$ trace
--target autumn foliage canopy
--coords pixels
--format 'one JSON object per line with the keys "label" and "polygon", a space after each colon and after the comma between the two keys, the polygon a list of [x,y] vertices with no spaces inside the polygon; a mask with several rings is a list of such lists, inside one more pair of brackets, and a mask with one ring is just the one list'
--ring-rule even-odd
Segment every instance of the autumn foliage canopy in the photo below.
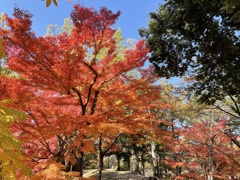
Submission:
{"label": "autumn foliage canopy", "polygon": [[22,149],[29,159],[28,164],[36,173],[47,167],[46,159],[69,166],[75,165],[82,153],[96,152],[95,144],[100,136],[109,139],[105,143],[103,140],[102,149],[109,147],[108,144],[121,134],[140,134],[144,132],[150,139],[155,140],[160,136],[169,136],[167,132],[160,129],[157,125],[161,120],[157,120],[154,114],[150,113],[150,109],[157,108],[163,109],[171,106],[161,103],[159,89],[154,83],[157,78],[151,73],[152,69],[141,69],[147,58],[148,49],[143,40],[138,41],[135,48],[127,48],[120,42],[115,38],[116,31],[112,27],[121,12],[114,13],[104,7],[97,11],[90,8],[86,8],[76,4],[70,16],[74,26],[71,33],[63,32],[54,36],[36,36],[31,29],[31,14],[16,7],[14,11],[13,17],[6,16],[6,27],[0,27],[0,36],[2,40],[5,57],[8,67],[17,74],[18,78],[1,77],[1,99],[8,98],[14,102],[14,107],[27,114],[26,123],[18,122],[10,126],[15,136],[24,142]]}

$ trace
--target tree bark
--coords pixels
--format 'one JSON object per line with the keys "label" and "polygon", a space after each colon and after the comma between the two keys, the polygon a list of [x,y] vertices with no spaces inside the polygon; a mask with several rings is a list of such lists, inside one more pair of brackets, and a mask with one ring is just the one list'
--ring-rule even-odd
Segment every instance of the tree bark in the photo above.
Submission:
{"label": "tree bark", "polygon": [[104,154],[101,152],[99,152],[99,162],[98,169],[99,173],[98,180],[101,180],[102,176],[103,166],[104,166],[103,162],[104,158]]}
{"label": "tree bark", "polygon": [[101,180],[102,176],[103,165],[103,161],[104,155],[102,151],[102,135],[101,133],[99,137],[98,152],[99,150],[98,155],[99,160],[98,165],[98,169],[99,173],[98,180]]}
{"label": "tree bark", "polygon": [[134,154],[136,161],[135,159],[134,170],[135,173],[140,173],[140,169],[139,164],[140,164],[140,160],[138,156],[138,151],[136,147],[133,147]]}
{"label": "tree bark", "polygon": [[117,171],[120,171],[121,170],[120,163],[121,158],[120,154],[116,154],[117,162]]}
{"label": "tree bark", "polygon": [[141,156],[141,160],[142,170],[142,174],[145,175],[145,164],[144,153],[142,153]]}
{"label": "tree bark", "polygon": [[158,167],[159,169],[158,164],[158,156],[156,150],[156,145],[153,141],[151,144],[151,148],[152,160],[153,172],[153,176],[155,176],[159,177],[159,172]]}
{"label": "tree bark", "polygon": [[129,172],[131,168],[130,157],[131,156],[128,156],[127,163],[128,167],[127,165],[128,169]]}
{"label": "tree bark", "polygon": [[84,176],[83,175],[83,158],[84,154],[85,153],[81,152],[81,157],[77,158],[77,161],[75,165],[74,165],[72,170],[75,171],[79,172],[80,173],[80,177]]}

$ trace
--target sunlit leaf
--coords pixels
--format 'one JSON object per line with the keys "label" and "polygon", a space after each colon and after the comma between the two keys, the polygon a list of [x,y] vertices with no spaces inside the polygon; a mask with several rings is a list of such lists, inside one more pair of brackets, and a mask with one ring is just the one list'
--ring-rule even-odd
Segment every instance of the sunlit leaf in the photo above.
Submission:
{"label": "sunlit leaf", "polygon": [[54,3],[57,7],[58,5],[58,0],[53,0]]}
{"label": "sunlit leaf", "polygon": [[49,7],[51,5],[52,1],[53,0],[46,0],[46,7]]}

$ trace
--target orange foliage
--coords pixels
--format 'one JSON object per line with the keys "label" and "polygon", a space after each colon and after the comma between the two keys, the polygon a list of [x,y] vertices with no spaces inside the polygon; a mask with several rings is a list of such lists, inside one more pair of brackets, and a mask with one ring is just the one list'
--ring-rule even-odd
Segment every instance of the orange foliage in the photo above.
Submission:
{"label": "orange foliage", "polygon": [[235,148],[229,137],[224,133],[227,129],[226,120],[220,120],[222,121],[212,123],[212,125],[209,123],[197,123],[190,127],[185,127],[180,130],[181,137],[178,142],[178,143],[174,148],[174,152],[179,155],[177,157],[181,162],[166,160],[166,163],[173,167],[182,167],[183,171],[186,176],[190,175],[198,179],[201,175],[203,180],[207,175],[211,175],[214,177],[221,177],[223,178],[227,176],[239,176],[240,168],[240,161],[239,154],[240,152],[238,148]]}
{"label": "orange foliage", "polygon": [[[144,133],[153,139],[163,136],[169,136],[167,132],[158,128],[157,123],[165,121],[157,120],[154,114],[148,113],[151,109],[158,108],[164,109],[170,106],[157,101],[160,97],[159,88],[154,85],[156,78],[153,74],[151,69],[141,69],[147,58],[148,49],[143,40],[137,42],[135,49],[126,49],[123,58],[116,61],[118,51],[114,37],[115,30],[111,28],[121,12],[113,13],[105,8],[101,8],[98,12],[91,9],[76,5],[71,15],[74,27],[70,35],[64,32],[55,36],[36,36],[31,30],[31,13],[15,8],[13,18],[6,16],[7,29],[0,29],[0,37],[4,45],[4,50],[9,68],[18,73],[19,77],[15,79],[11,78],[1,77],[1,93],[0,98],[4,96],[12,99],[16,108],[27,113],[27,122],[13,124],[12,129],[17,137],[24,141],[23,152],[33,161],[28,164],[33,168],[43,159],[56,158],[56,162],[64,162],[70,166],[74,165],[77,158],[81,157],[81,153],[95,152],[94,145],[100,135],[104,137],[103,148],[110,148],[115,139],[122,133],[133,134]],[[101,50],[107,50],[106,55],[100,58]],[[136,72],[137,77],[131,76],[128,72]],[[48,170],[40,172],[41,176]]]}

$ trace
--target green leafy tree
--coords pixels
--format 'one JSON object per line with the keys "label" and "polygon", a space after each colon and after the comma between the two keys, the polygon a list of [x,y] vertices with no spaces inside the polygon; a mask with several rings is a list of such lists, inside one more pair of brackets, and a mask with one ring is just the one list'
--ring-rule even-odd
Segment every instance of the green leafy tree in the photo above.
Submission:
{"label": "green leafy tree", "polygon": [[151,18],[148,29],[141,29],[140,34],[147,38],[152,55],[150,61],[156,68],[158,74],[167,78],[177,76],[181,77],[186,76],[192,78],[190,85],[190,90],[198,96],[201,103],[213,104],[218,100],[222,100],[226,97],[230,97],[232,101],[233,109],[237,118],[240,114],[239,107],[239,96],[240,92],[239,88],[240,74],[240,41],[239,36],[240,24],[239,20],[240,8],[239,0],[230,1],[226,0],[219,1],[217,0],[210,1],[204,0],[188,0],[184,1],[174,0],[167,0],[165,4],[159,7],[158,12],[150,14]]}

